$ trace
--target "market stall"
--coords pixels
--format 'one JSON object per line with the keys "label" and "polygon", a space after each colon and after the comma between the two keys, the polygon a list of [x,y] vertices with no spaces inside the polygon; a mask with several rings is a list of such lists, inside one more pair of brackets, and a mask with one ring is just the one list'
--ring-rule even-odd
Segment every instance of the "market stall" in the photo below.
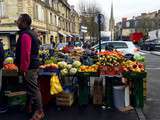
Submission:
{"label": "market stall", "polygon": [[[54,50],[54,55],[49,55],[49,51],[40,51],[40,60],[41,62],[38,81],[40,85],[40,88],[42,95],[43,104],[46,105],[50,103],[51,101],[56,100],[56,104],[60,106],[72,106],[74,102],[80,105],[89,105],[91,98],[94,105],[106,106],[108,108],[116,108],[120,110],[124,108],[129,106],[138,107],[143,107],[144,102],[143,85],[143,81],[146,77],[145,67],[143,62],[145,57],[140,56],[136,56],[131,60],[126,57],[122,53],[115,50],[102,52],[97,53],[93,51],[85,50],[81,48],[73,47],[65,47],[62,51],[58,51]],[[4,66],[4,74],[7,69]],[[18,71],[13,75],[18,75]],[[10,68],[15,69],[12,65]],[[11,73],[12,70],[8,71]],[[93,80],[90,79],[92,76]]]}

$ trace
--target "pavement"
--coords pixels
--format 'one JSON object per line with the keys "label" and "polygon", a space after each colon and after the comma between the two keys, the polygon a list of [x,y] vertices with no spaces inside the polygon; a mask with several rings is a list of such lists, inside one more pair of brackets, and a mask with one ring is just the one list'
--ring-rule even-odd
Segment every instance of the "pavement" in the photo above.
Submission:
{"label": "pavement", "polygon": [[[63,109],[50,106],[50,107],[45,110],[45,119],[43,120],[138,120],[137,114],[135,110],[129,112],[123,113],[125,112],[120,112],[116,110],[105,110],[101,108],[95,108],[91,105],[85,108],[80,108],[76,106],[71,108],[63,108]],[[0,116],[0,120],[29,120],[28,116],[24,113],[26,112],[21,111],[18,109],[13,109],[13,110],[8,112],[8,113],[1,115]]]}
{"label": "pavement", "polygon": [[146,58],[146,69],[148,74],[147,77],[147,84],[148,82],[147,86],[148,90],[147,93],[148,93],[147,97],[143,111],[144,114],[146,118],[146,120],[160,120],[160,112],[159,114],[160,108],[160,96],[159,92],[160,86],[160,52],[152,51],[148,53],[144,52],[147,54],[145,54]]}
{"label": "pavement", "polygon": [[139,52],[144,53],[155,55],[160,56],[160,51],[146,51],[142,50]]}

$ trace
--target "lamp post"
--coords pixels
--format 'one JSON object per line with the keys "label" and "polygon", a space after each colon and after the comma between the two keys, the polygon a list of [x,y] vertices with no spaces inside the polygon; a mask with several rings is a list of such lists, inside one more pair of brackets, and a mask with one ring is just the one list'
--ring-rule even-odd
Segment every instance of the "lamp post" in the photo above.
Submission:
{"label": "lamp post", "polygon": [[101,26],[104,22],[105,21],[104,16],[105,15],[98,13],[100,12],[92,13],[88,13],[84,12],[83,11],[84,15],[88,16],[86,15],[94,15],[94,18],[96,15],[95,21],[98,25],[98,39],[99,47],[99,51],[101,51]]}

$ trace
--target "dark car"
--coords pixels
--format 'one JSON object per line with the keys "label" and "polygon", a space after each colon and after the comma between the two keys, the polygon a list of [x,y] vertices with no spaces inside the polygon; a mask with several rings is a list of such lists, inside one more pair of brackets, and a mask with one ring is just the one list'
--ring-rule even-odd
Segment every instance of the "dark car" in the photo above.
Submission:
{"label": "dark car", "polygon": [[141,49],[149,51],[160,50],[160,39],[156,39],[152,40],[149,39],[149,40],[144,41],[142,45],[141,44]]}

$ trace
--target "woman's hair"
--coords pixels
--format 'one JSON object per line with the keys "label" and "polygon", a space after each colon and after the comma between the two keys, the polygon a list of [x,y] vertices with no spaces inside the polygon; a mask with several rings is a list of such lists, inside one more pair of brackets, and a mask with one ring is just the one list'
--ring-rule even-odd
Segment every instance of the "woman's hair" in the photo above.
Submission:
{"label": "woman's hair", "polygon": [[31,26],[32,21],[31,17],[27,14],[21,14],[19,17],[17,22],[19,29],[23,29],[27,28]]}

